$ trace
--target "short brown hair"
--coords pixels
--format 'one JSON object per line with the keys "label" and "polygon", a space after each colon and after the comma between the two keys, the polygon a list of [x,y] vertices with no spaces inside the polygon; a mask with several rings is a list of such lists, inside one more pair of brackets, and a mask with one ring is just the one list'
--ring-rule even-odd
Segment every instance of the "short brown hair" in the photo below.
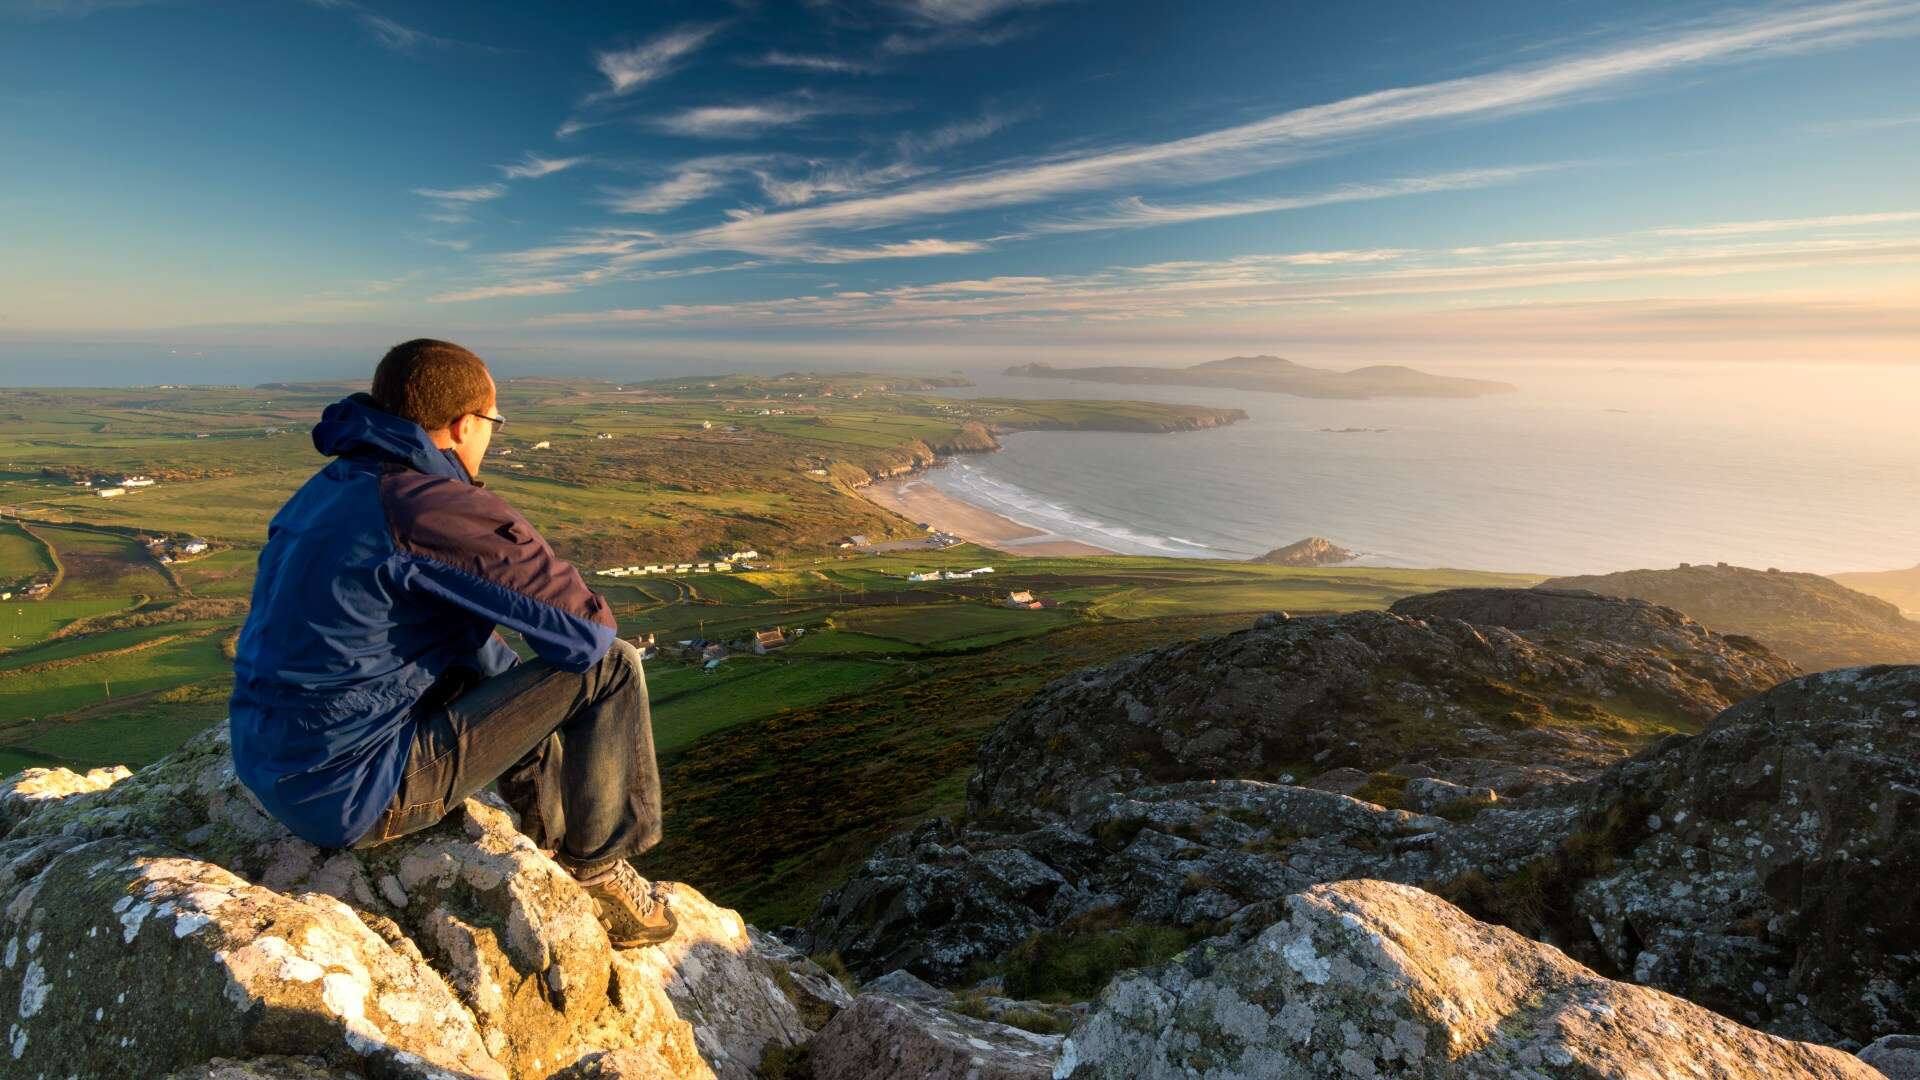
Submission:
{"label": "short brown hair", "polygon": [[459,417],[485,409],[492,385],[485,363],[471,351],[453,343],[432,339],[414,339],[392,347],[379,363],[372,382],[371,394],[380,409],[411,420],[430,432],[443,429]]}

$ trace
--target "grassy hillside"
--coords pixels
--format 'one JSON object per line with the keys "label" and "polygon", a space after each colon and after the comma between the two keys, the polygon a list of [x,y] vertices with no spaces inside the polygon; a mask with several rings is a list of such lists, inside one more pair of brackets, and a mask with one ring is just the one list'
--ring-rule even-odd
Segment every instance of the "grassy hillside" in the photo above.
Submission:
{"label": "grassy hillside", "polygon": [[1814,671],[1863,664],[1920,662],[1920,623],[1904,617],[1893,604],[1853,590],[1820,575],[1743,568],[1719,564],[1560,578],[1545,582],[1542,587],[1586,589],[1603,594],[1634,597],[1672,607],[1717,630],[1753,636],[1805,670]]}

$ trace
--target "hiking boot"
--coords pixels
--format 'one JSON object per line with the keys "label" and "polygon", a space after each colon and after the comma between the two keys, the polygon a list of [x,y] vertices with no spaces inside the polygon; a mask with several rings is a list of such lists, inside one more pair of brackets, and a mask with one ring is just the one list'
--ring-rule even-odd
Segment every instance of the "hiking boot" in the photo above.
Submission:
{"label": "hiking boot", "polygon": [[652,886],[624,860],[580,885],[594,901],[598,917],[606,931],[613,947],[622,949],[654,945],[670,939],[676,931],[677,922],[668,905],[655,897]]}

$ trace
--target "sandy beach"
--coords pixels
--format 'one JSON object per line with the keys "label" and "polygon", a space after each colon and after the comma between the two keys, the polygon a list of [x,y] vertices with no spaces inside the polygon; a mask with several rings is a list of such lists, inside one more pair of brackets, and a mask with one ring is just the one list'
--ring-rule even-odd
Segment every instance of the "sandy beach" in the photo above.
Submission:
{"label": "sandy beach", "polygon": [[859,489],[862,496],[915,522],[923,522],[974,543],[1015,554],[1032,555],[1110,555],[1116,552],[1056,535],[981,508],[951,496],[918,477],[878,482]]}

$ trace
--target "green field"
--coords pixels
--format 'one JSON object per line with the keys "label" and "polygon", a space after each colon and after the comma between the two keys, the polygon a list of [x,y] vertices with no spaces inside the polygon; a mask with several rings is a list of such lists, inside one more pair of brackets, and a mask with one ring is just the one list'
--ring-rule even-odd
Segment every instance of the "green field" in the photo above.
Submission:
{"label": "green field", "polygon": [[196,595],[208,597],[244,597],[250,595],[255,568],[259,555],[258,548],[242,547],[219,551],[178,563],[174,568],[175,575],[185,587]]}
{"label": "green field", "polygon": [[184,630],[167,626],[168,633],[149,638],[137,651],[88,655],[54,662],[65,666],[46,668],[29,665],[0,672],[0,716],[12,721],[64,713],[112,700],[167,689],[190,682],[228,678],[232,667],[221,651],[220,634],[206,629]]}
{"label": "green field", "polygon": [[0,522],[0,583],[21,583],[35,578],[50,579],[57,569],[44,543],[28,535],[18,524]]}
{"label": "green field", "polygon": [[1079,620],[1075,614],[1059,610],[1019,610],[978,602],[867,608],[849,612],[838,624],[858,633],[920,645],[962,648],[1046,632]]}
{"label": "green field", "polygon": [[813,706],[850,694],[867,691],[887,682],[900,680],[905,673],[898,666],[869,661],[821,658],[791,661],[772,657],[739,656],[725,662],[721,668],[725,675],[694,673],[685,680],[673,681],[652,706],[656,751],[663,756],[674,754],[706,735],[747,721],[756,720],[789,710]]}
{"label": "green field", "polygon": [[56,599],[72,600],[95,599],[118,599],[130,602],[138,596],[152,597],[172,594],[176,590],[147,551],[131,537],[81,528],[35,525],[34,530],[52,545],[64,570],[64,576],[53,594]]}
{"label": "green field", "polygon": [[132,606],[131,602],[113,599],[16,601],[0,601],[0,648],[17,649],[37,644],[55,631],[76,620],[122,610]]}

